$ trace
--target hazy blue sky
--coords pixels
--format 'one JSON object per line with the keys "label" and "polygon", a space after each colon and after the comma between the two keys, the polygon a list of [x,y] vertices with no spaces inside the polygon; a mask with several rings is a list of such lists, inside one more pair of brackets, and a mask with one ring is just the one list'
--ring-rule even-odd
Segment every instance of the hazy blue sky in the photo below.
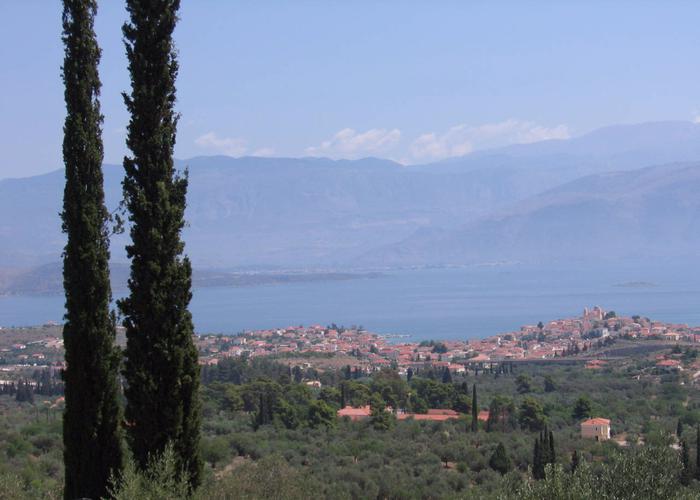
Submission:
{"label": "hazy blue sky", "polygon": [[[178,110],[182,113],[176,155],[181,158],[205,154],[320,155],[336,157],[384,156],[407,162],[426,162],[490,146],[576,135],[607,124],[671,119],[692,120],[700,113],[700,2],[618,1],[502,1],[273,1],[183,0],[180,24],[176,33],[181,65],[178,87]],[[64,108],[59,68],[64,57],[60,40],[61,3],[57,0],[9,0],[0,2],[0,111],[0,147],[2,151],[0,177],[32,175],[61,167],[61,145]],[[119,93],[130,87],[120,28],[127,15],[120,0],[102,1],[97,22],[102,61],[105,160],[118,164],[125,152],[123,132],[128,119]]]}

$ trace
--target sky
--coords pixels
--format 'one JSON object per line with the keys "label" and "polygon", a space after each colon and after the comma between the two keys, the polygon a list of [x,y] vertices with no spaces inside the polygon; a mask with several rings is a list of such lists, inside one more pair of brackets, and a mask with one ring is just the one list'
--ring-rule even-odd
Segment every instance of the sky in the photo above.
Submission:
{"label": "sky", "polygon": [[[181,114],[175,157],[184,158],[203,155],[326,156],[333,158],[387,157],[403,163],[427,163],[489,147],[576,136],[605,125],[663,120],[694,120],[700,113],[700,1],[499,1],[317,0],[276,1],[183,0],[176,38],[180,64],[177,109]],[[0,178],[29,176],[61,168],[62,127],[65,114],[62,83],[61,4],[58,0],[0,0],[0,152]],[[130,90],[121,27],[127,16],[121,0],[101,1],[95,28],[103,51],[100,67],[106,163],[120,163],[126,153],[125,132],[128,118],[120,92]]]}

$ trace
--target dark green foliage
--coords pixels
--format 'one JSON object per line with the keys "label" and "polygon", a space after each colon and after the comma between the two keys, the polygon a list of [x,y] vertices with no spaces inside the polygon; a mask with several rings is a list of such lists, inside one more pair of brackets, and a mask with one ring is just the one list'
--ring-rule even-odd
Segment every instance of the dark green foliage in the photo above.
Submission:
{"label": "dark green foliage", "polygon": [[272,411],[270,407],[269,400],[264,393],[260,393],[258,396],[259,401],[257,411],[255,415],[254,426],[255,429],[263,425],[271,423],[272,419]]}
{"label": "dark green foliage", "polygon": [[571,460],[571,474],[575,473],[579,465],[579,458],[578,454],[576,450],[575,449],[572,453]]}
{"label": "dark green foliage", "polygon": [[210,483],[195,496],[195,500],[264,499],[305,500],[312,498],[324,498],[320,493],[320,486],[315,478],[304,468],[292,468],[285,459],[278,455],[272,455],[253,463],[246,463],[236,468],[235,473],[225,477],[220,481]]}
{"label": "dark green foliage", "polygon": [[316,400],[309,403],[308,422],[310,427],[314,428],[323,427],[331,427],[335,425],[336,419],[336,413],[333,407],[320,400]]}
{"label": "dark green foliage", "polygon": [[131,94],[123,96],[130,115],[127,144],[133,155],[124,159],[125,177],[123,184],[125,204],[129,211],[132,244],[126,248],[131,262],[130,295],[118,304],[124,316],[127,339],[125,369],[127,405],[128,437],[137,466],[146,468],[149,454],[160,454],[171,441],[179,466],[187,470],[192,487],[200,483],[202,462],[198,451],[200,435],[199,369],[196,349],[193,342],[193,324],[188,308],[191,297],[191,267],[189,259],[182,256],[184,246],[181,238],[186,203],[187,177],[180,177],[175,173],[172,154],[175,143],[177,116],[174,111],[176,78],[178,67],[172,36],[177,20],[179,0],[128,0],[126,6],[131,19],[123,28],[131,79]]}
{"label": "dark green foliage", "polygon": [[554,442],[553,433],[545,426],[543,430],[535,441],[533,455],[533,459],[532,472],[533,478],[539,480],[544,478],[547,465],[555,463],[556,459],[554,447]]}
{"label": "dark green foliage", "polygon": [[692,467],[690,461],[690,455],[688,446],[686,440],[681,440],[680,447],[681,445],[681,463],[682,467],[680,475],[680,480],[681,484],[686,485],[690,484],[693,474]]}
{"label": "dark green foliage", "polygon": [[554,441],[553,433],[550,429],[549,434],[549,442],[548,440],[549,448],[549,457],[550,463],[554,463],[556,461],[556,457]]}
{"label": "dark green foliage", "polygon": [[679,439],[682,437],[683,429],[683,425],[681,420],[679,419],[677,423],[676,430],[676,435]]}
{"label": "dark green foliage", "polygon": [[591,417],[592,413],[592,405],[590,400],[586,397],[581,397],[576,401],[572,411],[572,417],[576,420],[580,420]]}
{"label": "dark green foliage", "polygon": [[370,416],[370,420],[374,429],[381,431],[389,430],[393,425],[395,421],[395,418],[391,412],[386,408],[386,404],[380,396],[375,393],[372,396],[370,403],[371,411]]}
{"label": "dark green foliage", "polygon": [[510,494],[515,498],[527,500],[556,499],[684,499],[697,498],[697,491],[690,491],[678,484],[678,474],[679,460],[675,451],[667,447],[645,446],[627,453],[615,453],[608,464],[600,470],[596,470],[589,464],[582,460],[574,474],[567,473],[561,465],[555,465],[547,468],[546,478],[540,481],[523,482],[521,487]]}
{"label": "dark green foliage", "polygon": [[110,488],[109,497],[115,500],[130,500],[137,499],[148,500],[165,499],[174,500],[187,499],[189,495],[188,475],[180,469],[177,456],[173,449],[172,445],[168,444],[162,453],[150,457],[146,466],[142,469],[130,462],[126,466],[122,475],[116,479],[112,488]]}
{"label": "dark green foliage", "polygon": [[544,391],[547,392],[553,392],[556,390],[556,386],[553,379],[550,375],[548,375],[544,377]]}
{"label": "dark green foliage", "polygon": [[345,401],[346,405],[354,406],[356,407],[363,406],[369,403],[371,392],[367,385],[356,381],[346,381],[341,384],[341,388],[345,391]]}
{"label": "dark green foliage", "polygon": [[526,397],[521,404],[518,417],[519,422],[522,428],[532,431],[538,431],[544,428],[544,426],[546,419],[543,408],[539,401],[531,397]]}
{"label": "dark green foliage", "polygon": [[530,377],[526,374],[520,374],[516,379],[516,388],[519,393],[523,394],[531,392],[531,381]]}
{"label": "dark green foliage", "polygon": [[700,481],[700,427],[699,425],[696,429],[696,461],[695,478]]}
{"label": "dark green foliage", "polygon": [[415,413],[424,414],[429,410],[427,402],[419,396],[412,398],[411,403],[411,410]]}
{"label": "dark green foliage", "polygon": [[544,465],[542,457],[542,452],[539,438],[534,441],[532,468],[532,474],[534,478],[539,480],[544,478]]}
{"label": "dark green foliage", "polygon": [[384,368],[373,376],[370,385],[371,392],[380,394],[385,403],[395,409],[404,408],[407,406],[409,394],[409,386],[395,370],[388,369]]}
{"label": "dark green foliage", "polygon": [[681,470],[681,484],[689,485],[691,480],[693,476],[693,471],[690,464],[690,452],[688,449],[688,442],[687,444],[684,438],[681,442],[681,466],[683,467]]}
{"label": "dark green foliage", "polygon": [[66,176],[62,216],[63,230],[68,236],[63,256],[63,273],[66,302],[66,311],[63,335],[67,368],[64,372],[66,406],[63,424],[66,498],[90,497],[98,498],[105,494],[110,475],[119,471],[123,462],[119,428],[120,416],[117,376],[120,359],[115,343],[115,324],[109,310],[111,295],[108,264],[109,259],[108,224],[109,216],[104,203],[101,129],[102,119],[98,99],[100,88],[98,69],[100,54],[94,30],[94,18],[97,8],[95,0],[64,0],[63,21],[63,39],[65,50],[63,73],[67,114],[64,126],[63,154]]}
{"label": "dark green foliage", "polygon": [[489,461],[489,466],[493,469],[502,474],[506,474],[511,468],[512,466],[510,459],[507,454],[505,447],[503,443],[499,443],[496,449],[492,455]]}
{"label": "dark green foliage", "polygon": [[[232,383],[238,385],[262,378],[268,378],[281,381],[283,378],[288,377],[289,370],[286,366],[264,357],[258,357],[250,359],[246,357],[239,357],[237,358],[226,358],[221,360],[218,364],[211,366],[204,366],[201,371],[201,379],[203,383],[220,382]],[[303,372],[302,377],[312,375],[309,373]]]}
{"label": "dark green foliage", "polygon": [[500,395],[496,395],[492,400],[489,409],[489,415],[486,426],[486,432],[500,431],[505,432],[515,428],[515,406],[512,400]]}
{"label": "dark green foliage", "polygon": [[446,367],[443,372],[442,381],[445,384],[452,383],[452,375],[450,370]]}
{"label": "dark green foliage", "polygon": [[441,354],[446,353],[448,350],[447,346],[444,343],[440,342],[435,342],[433,346],[432,352],[434,353]]}
{"label": "dark green foliage", "polygon": [[456,411],[461,413],[468,414],[471,412],[471,399],[469,396],[462,394],[458,394],[455,398],[452,407],[452,409]]}
{"label": "dark green foliage", "polygon": [[17,385],[15,396],[15,400],[18,402],[34,403],[34,393],[32,387],[27,380],[20,380]]}
{"label": "dark green foliage", "polygon": [[478,410],[477,393],[477,389],[476,384],[473,385],[472,402],[472,410],[471,431],[475,433],[478,429]]}
{"label": "dark green foliage", "polygon": [[[700,484],[693,480],[687,488],[680,483],[682,468],[681,453],[668,446],[676,439],[672,433],[680,417],[685,425],[684,438],[690,444],[690,427],[700,422],[700,396],[690,383],[680,385],[678,380],[658,383],[630,376],[626,366],[592,372],[581,365],[518,365],[518,373],[527,373],[535,380],[551,374],[560,386],[558,392],[537,394],[547,416],[547,431],[529,431],[508,426],[504,432],[499,422],[487,432],[465,433],[466,418],[438,422],[391,419],[391,428],[376,431],[371,418],[352,421],[337,418],[332,426],[314,426],[312,404],[318,400],[337,410],[342,375],[319,390],[293,381],[288,366],[268,358],[264,366],[256,359],[236,360],[237,374],[246,380],[242,385],[213,381],[203,386],[203,453],[208,471],[193,498],[289,497],[285,489],[274,482],[296,477],[297,492],[316,498],[631,498],[697,498]],[[3,493],[3,471],[19,476],[19,490],[27,494],[8,498],[44,498],[62,475],[60,433],[59,421],[28,404],[18,404],[9,396],[0,397],[0,497]],[[613,423],[616,431],[627,435],[627,446],[581,438],[579,422],[571,420],[571,395],[585,392]],[[471,401],[473,387],[457,374],[454,384],[442,384],[439,378],[425,381],[418,372],[409,387],[409,405],[420,389],[424,397],[448,406],[465,393]],[[394,398],[405,390],[392,372],[384,371],[346,382],[359,397]],[[514,377],[483,377],[479,380],[479,397],[486,400],[503,399],[518,407],[530,395],[517,395]],[[504,445],[513,468],[503,476],[489,466],[499,442]],[[252,421],[257,413],[261,392],[272,411],[271,422],[253,430]],[[535,482],[527,471],[534,468],[533,441],[549,454],[539,459],[544,479]],[[546,463],[553,451],[566,457],[562,463]],[[121,498],[149,498],[136,489]],[[181,484],[165,473],[163,484]],[[271,464],[273,457],[290,476]],[[241,490],[241,480],[254,471]],[[15,412],[18,424],[7,423]],[[43,432],[45,426],[54,428],[51,434]],[[162,489],[157,481],[148,488]],[[645,444],[635,445],[640,436]]]}

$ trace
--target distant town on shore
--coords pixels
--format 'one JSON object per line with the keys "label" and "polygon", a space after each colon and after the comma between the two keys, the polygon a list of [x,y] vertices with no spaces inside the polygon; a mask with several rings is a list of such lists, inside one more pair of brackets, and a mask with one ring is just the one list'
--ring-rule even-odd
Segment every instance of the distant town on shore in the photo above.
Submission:
{"label": "distant town on shore", "polygon": [[[590,369],[600,368],[611,359],[632,354],[635,349],[650,350],[651,346],[700,342],[700,328],[682,324],[661,322],[637,315],[625,317],[597,306],[584,309],[580,317],[551,320],[534,325],[524,325],[518,330],[478,339],[462,340],[435,340],[415,342],[395,342],[402,337],[374,333],[361,326],[318,325],[298,326],[247,331],[234,336],[207,334],[197,335],[195,342],[200,355],[199,364],[206,366],[216,365],[223,359],[239,357],[275,357],[288,363],[320,368],[342,368],[365,375],[389,366],[404,376],[408,370],[431,368],[449,371],[456,374],[492,370],[494,366],[508,362],[563,362],[580,360]],[[63,368],[63,341],[61,337],[61,324],[50,323],[42,326],[22,328],[0,327],[0,369],[7,378],[28,368],[44,368],[55,370]],[[679,361],[660,358],[657,368],[668,370],[683,369]],[[123,342],[123,335],[119,332],[118,339]]]}

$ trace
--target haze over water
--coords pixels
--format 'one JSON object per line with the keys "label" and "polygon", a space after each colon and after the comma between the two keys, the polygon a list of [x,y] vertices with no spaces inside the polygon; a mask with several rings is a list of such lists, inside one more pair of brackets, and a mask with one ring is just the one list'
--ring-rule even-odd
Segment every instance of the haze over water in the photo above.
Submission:
{"label": "haze over water", "polygon": [[[411,335],[411,339],[458,339],[483,337],[518,329],[521,325],[580,315],[583,308],[598,305],[625,315],[639,314],[658,320],[700,325],[700,276],[696,266],[683,263],[669,263],[662,266],[619,265],[600,269],[595,273],[579,271],[575,265],[555,266],[544,269],[509,266],[401,271],[389,272],[380,278],[238,287],[196,288],[191,307],[197,332],[233,334],[242,330],[282,327],[290,325],[328,324],[361,325],[374,332]],[[61,320],[64,298],[59,295],[46,296],[13,296],[0,298],[0,325],[34,325]]]}

